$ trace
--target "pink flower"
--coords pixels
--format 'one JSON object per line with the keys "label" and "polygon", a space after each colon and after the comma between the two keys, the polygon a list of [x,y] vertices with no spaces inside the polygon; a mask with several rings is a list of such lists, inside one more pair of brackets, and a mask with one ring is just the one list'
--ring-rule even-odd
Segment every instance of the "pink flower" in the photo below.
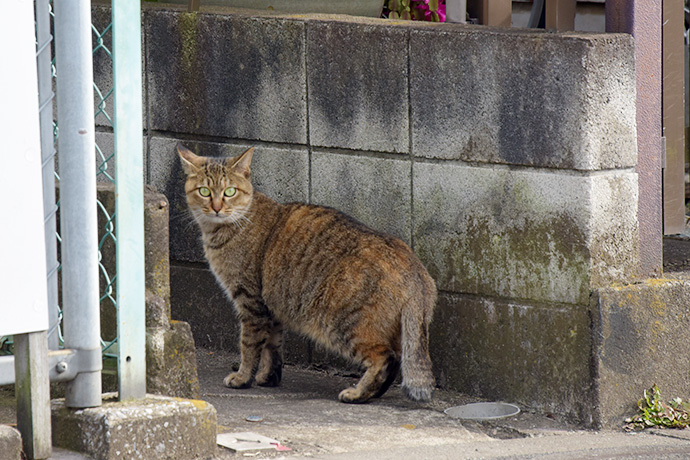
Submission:
{"label": "pink flower", "polygon": [[[446,9],[445,0],[385,0],[382,17],[398,18],[436,22],[445,22],[446,18]],[[429,5],[432,1],[437,6],[435,10]]]}
{"label": "pink flower", "polygon": [[[420,0],[414,2],[415,8],[423,12],[423,20],[428,21],[434,21],[433,14],[429,6],[429,0]],[[446,16],[446,9],[445,0],[439,0],[438,9],[436,12],[438,16],[438,22],[445,22]]]}

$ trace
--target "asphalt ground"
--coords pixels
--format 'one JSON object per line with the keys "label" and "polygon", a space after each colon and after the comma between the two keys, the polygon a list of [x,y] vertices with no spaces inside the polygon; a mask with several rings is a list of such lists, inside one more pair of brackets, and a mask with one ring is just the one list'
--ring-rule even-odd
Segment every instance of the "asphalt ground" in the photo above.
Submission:
{"label": "asphalt ground", "polygon": [[446,408],[479,401],[459,393],[437,390],[431,402],[423,404],[407,401],[398,385],[394,385],[382,398],[360,405],[341,404],[336,398],[340,390],[356,383],[357,378],[334,370],[314,369],[285,365],[281,386],[273,388],[252,387],[241,391],[223,387],[223,378],[237,361],[237,356],[217,351],[197,350],[202,399],[214,405],[218,414],[219,432],[252,432],[275,439],[292,450],[286,452],[268,451],[236,452],[218,447],[217,459],[250,458],[399,460],[406,459],[591,459],[690,459],[690,431],[657,429],[634,433],[619,430],[595,431],[586,430],[554,416],[533,413],[526,410],[515,416],[487,422],[464,421],[450,417],[443,412]]}
{"label": "asphalt ground", "polygon": [[[201,398],[213,405],[217,411],[219,432],[249,432],[275,439],[291,450],[285,451],[270,450],[237,452],[218,446],[213,460],[243,459],[247,458],[272,459],[372,460],[517,459],[690,459],[690,430],[650,429],[630,434],[622,429],[599,431],[586,430],[552,415],[532,413],[524,408],[518,415],[489,422],[463,421],[444,414],[446,408],[479,401],[475,398],[455,392],[437,390],[431,402],[422,404],[407,400],[396,383],[382,398],[360,405],[341,404],[337,399],[338,391],[357,382],[357,376],[328,369],[312,369],[294,365],[285,365],[281,385],[273,388],[254,387],[244,390],[233,390],[225,387],[221,381],[237,360],[237,356],[223,352],[199,349],[197,353]],[[0,424],[14,424],[16,419],[13,394],[4,387],[0,393]],[[56,448],[53,453],[53,460],[88,460],[85,456]]]}

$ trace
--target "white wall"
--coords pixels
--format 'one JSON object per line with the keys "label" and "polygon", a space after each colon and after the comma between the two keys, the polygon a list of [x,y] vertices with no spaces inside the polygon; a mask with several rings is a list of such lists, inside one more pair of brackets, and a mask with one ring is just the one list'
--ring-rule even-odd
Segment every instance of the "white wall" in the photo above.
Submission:
{"label": "white wall", "polygon": [[0,335],[6,335],[46,330],[48,325],[45,247],[43,213],[40,143],[33,2],[26,0],[2,1],[2,13],[0,17],[0,301]]}

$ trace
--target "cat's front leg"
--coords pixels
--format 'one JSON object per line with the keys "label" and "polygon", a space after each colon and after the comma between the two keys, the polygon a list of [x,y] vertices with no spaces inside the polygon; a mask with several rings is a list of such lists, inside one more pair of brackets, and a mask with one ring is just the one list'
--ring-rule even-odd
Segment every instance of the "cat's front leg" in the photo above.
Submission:
{"label": "cat's front leg", "polygon": [[268,318],[264,317],[250,317],[248,318],[241,318],[241,328],[240,341],[241,361],[240,366],[237,372],[233,372],[227,375],[224,380],[224,384],[228,387],[238,389],[250,387],[254,379],[254,376],[259,366],[262,351],[270,336],[271,325],[272,321]]}
{"label": "cat's front leg", "polygon": [[279,385],[282,377],[282,368],[283,362],[282,355],[283,327],[281,323],[274,321],[272,327],[269,339],[265,344],[262,351],[260,360],[259,369],[256,375],[256,383],[260,386],[274,387]]}

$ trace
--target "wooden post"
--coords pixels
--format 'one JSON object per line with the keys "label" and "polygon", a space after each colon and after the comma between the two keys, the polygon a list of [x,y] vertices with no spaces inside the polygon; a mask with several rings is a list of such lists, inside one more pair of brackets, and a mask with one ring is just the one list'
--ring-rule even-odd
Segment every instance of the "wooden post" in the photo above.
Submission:
{"label": "wooden post", "polygon": [[546,29],[554,29],[558,31],[570,31],[574,30],[575,15],[576,9],[576,0],[546,0],[545,17],[545,25]]}
{"label": "wooden post", "polygon": [[684,125],[685,121],[684,108],[684,17],[683,9],[684,5],[682,0],[662,0],[662,111],[663,135],[665,139],[665,159],[663,173],[663,184],[664,234],[675,234],[682,233],[685,228],[685,194],[684,171],[685,156],[684,141]]}
{"label": "wooden post", "polygon": [[606,12],[606,32],[629,33],[634,37],[637,92],[636,104],[638,159],[636,170],[638,174],[638,215],[640,242],[640,277],[657,277],[661,275],[663,266],[662,203],[662,181],[661,84],[661,35],[662,23],[661,0],[607,0],[605,4]]}
{"label": "wooden post", "polygon": [[478,18],[480,24],[491,26],[506,27],[511,27],[512,4],[511,0],[467,0],[467,9],[471,18]]}
{"label": "wooden post", "polygon": [[47,337],[46,331],[14,335],[14,342],[17,412],[17,426],[22,435],[23,448],[26,455],[29,459],[46,459],[52,456],[50,397]]}
{"label": "wooden post", "polygon": [[195,12],[199,11],[200,4],[200,0],[188,0],[188,12]]}

